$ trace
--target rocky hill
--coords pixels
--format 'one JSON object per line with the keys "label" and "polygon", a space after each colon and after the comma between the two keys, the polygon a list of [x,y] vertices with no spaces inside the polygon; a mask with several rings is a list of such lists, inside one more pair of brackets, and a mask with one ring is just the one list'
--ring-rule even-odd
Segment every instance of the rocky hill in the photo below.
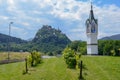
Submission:
{"label": "rocky hill", "polygon": [[40,29],[39,29],[34,38],[32,41],[33,45],[34,43],[33,49],[35,49],[46,53],[50,52],[48,53],[60,53],[66,46],[68,44],[71,42],[69,38],[63,33],[62,34],[61,30],[58,29],[58,30],[54,28],[50,27],[52,26],[46,25],[42,25],[44,26]]}

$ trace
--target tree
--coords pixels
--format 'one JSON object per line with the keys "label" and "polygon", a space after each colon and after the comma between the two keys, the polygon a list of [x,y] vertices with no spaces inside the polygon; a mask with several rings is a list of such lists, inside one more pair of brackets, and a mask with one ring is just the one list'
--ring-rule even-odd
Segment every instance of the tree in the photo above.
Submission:
{"label": "tree", "polygon": [[114,56],[116,55],[115,50],[111,50],[111,55]]}
{"label": "tree", "polygon": [[28,56],[28,63],[32,66],[37,66],[37,64],[41,63],[42,57],[41,59],[41,54],[40,53],[36,51],[32,51],[30,56]]}
{"label": "tree", "polygon": [[82,41],[74,41],[72,42],[67,46],[76,52],[77,53],[85,55],[87,52],[86,46],[86,42]]}
{"label": "tree", "polygon": [[98,43],[98,47],[99,55],[110,55],[119,56],[120,55],[119,52],[120,44],[120,40],[99,40]]}
{"label": "tree", "polygon": [[68,67],[69,68],[75,68],[76,64],[75,51],[67,47],[66,47],[63,52],[63,56]]}

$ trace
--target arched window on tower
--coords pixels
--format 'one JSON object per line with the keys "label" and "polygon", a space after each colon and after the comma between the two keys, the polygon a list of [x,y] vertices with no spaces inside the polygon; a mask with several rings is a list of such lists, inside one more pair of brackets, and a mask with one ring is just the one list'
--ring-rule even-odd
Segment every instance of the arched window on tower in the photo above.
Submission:
{"label": "arched window on tower", "polygon": [[86,32],[89,33],[90,33],[90,29],[89,20],[87,20],[86,25]]}
{"label": "arched window on tower", "polygon": [[91,27],[91,33],[96,33],[95,24],[94,20],[93,22],[92,20]]}

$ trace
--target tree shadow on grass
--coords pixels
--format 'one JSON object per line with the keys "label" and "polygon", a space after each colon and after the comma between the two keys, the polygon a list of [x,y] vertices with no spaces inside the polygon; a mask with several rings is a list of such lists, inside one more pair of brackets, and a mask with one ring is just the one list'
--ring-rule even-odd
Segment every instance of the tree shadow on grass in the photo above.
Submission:
{"label": "tree shadow on grass", "polygon": [[80,79],[80,77],[78,77],[78,80],[87,80],[83,77]]}

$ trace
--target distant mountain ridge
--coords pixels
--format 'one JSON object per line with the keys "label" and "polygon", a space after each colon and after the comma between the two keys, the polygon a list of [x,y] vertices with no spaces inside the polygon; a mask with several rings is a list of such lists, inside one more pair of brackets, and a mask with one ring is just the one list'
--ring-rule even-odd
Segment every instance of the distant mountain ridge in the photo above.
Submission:
{"label": "distant mountain ridge", "polygon": [[28,50],[25,48],[26,46],[24,48],[24,43],[25,45],[29,43],[25,40],[23,40],[19,38],[14,37],[0,33],[0,51],[8,51],[8,45],[9,47],[9,51],[13,51],[17,52],[21,50],[26,51]]}
{"label": "distant mountain ridge", "polygon": [[14,37],[0,33],[0,43],[4,43],[13,42],[18,44],[21,43],[26,43],[28,41],[24,40],[23,40],[19,38]]}
{"label": "distant mountain ridge", "polygon": [[117,35],[114,35],[106,37],[101,38],[100,40],[120,40],[120,34],[115,34]]}

